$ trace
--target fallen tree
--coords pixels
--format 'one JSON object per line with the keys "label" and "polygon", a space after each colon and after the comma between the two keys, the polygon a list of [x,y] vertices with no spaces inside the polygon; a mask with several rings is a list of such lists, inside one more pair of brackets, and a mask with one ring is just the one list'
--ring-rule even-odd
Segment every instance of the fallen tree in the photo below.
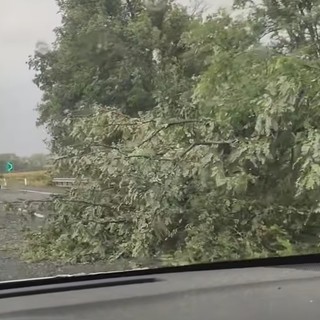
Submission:
{"label": "fallen tree", "polygon": [[[69,128],[52,137],[57,156],[56,167],[71,170],[75,177],[88,177],[89,183],[76,185],[65,198],[56,198],[51,204],[55,213],[42,230],[30,237],[28,255],[38,259],[65,259],[76,262],[143,257],[174,263],[180,263],[286,255],[296,253],[318,252],[319,217],[318,194],[320,181],[319,150],[319,89],[317,48],[310,50],[313,39],[300,42],[290,46],[276,33],[278,42],[263,46],[260,40],[266,33],[279,32],[264,23],[284,21],[273,16],[266,19],[270,9],[265,5],[265,12],[254,7],[246,18],[232,18],[223,11],[205,21],[194,19],[190,25],[178,9],[169,11],[181,18],[166,21],[179,22],[188,27],[180,33],[174,46],[175,54],[169,55],[170,48],[163,49],[160,59],[152,62],[152,87],[149,93],[154,103],[152,107],[130,114],[116,103],[82,100],[84,107],[76,112],[66,112],[58,125],[53,115],[46,120],[55,133],[62,128]],[[137,28],[150,20],[141,13]],[[297,17],[281,28],[290,30]],[[305,31],[303,23],[299,21],[301,34]],[[143,40],[142,34],[136,33],[137,39]]]}

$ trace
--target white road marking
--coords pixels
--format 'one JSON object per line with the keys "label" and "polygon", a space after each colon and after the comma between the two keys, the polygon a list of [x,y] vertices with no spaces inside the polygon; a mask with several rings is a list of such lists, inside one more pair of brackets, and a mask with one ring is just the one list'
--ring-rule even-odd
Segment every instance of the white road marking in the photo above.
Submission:
{"label": "white road marking", "polygon": [[34,212],[34,216],[38,217],[39,218],[44,218],[45,216],[41,214]]}
{"label": "white road marking", "polygon": [[19,189],[21,190],[10,189],[6,187],[2,187],[2,190],[4,190],[16,192],[20,192],[35,193],[45,195],[59,195],[59,193],[46,192],[42,191],[31,190]]}
{"label": "white road marking", "polygon": [[35,193],[45,195],[58,195],[57,193],[47,192],[42,191],[28,190],[18,190],[16,191],[20,192]]}
{"label": "white road marking", "polygon": [[[42,214],[35,212],[33,212],[33,215],[38,218],[44,218],[46,217]],[[28,211],[26,209],[18,208],[18,211],[23,213],[27,213]]]}

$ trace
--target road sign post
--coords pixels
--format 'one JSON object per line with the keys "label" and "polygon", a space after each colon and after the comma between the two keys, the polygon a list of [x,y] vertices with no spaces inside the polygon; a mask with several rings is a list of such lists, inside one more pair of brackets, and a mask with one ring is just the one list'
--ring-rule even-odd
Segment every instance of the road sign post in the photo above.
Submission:
{"label": "road sign post", "polygon": [[13,172],[14,168],[14,166],[12,162],[7,162],[6,165],[6,172],[8,173]]}

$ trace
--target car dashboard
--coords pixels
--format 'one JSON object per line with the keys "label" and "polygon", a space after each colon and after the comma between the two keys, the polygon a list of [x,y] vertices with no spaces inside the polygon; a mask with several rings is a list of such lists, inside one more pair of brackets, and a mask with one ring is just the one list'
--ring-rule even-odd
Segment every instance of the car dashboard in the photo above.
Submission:
{"label": "car dashboard", "polygon": [[123,275],[107,275],[74,281],[72,277],[67,281],[49,281],[39,284],[35,283],[29,286],[5,284],[0,291],[0,320],[69,320],[73,319],[100,320],[104,319],[113,320],[162,320],[166,319],[183,320],[204,320],[213,319],[217,320],[278,319],[300,319],[316,320],[320,319],[320,264],[274,266],[212,270],[175,272],[145,273],[141,272]]}

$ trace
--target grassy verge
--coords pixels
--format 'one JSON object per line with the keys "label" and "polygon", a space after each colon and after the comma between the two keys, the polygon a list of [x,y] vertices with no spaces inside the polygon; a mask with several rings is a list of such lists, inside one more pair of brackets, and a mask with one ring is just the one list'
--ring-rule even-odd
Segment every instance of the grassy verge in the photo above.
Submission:
{"label": "grassy verge", "polygon": [[44,170],[40,171],[20,172],[16,172],[3,174],[3,178],[7,181],[7,186],[24,186],[25,184],[25,178],[27,181],[27,185],[29,186],[40,187],[49,186],[51,181],[51,180],[50,176],[48,172]]}

